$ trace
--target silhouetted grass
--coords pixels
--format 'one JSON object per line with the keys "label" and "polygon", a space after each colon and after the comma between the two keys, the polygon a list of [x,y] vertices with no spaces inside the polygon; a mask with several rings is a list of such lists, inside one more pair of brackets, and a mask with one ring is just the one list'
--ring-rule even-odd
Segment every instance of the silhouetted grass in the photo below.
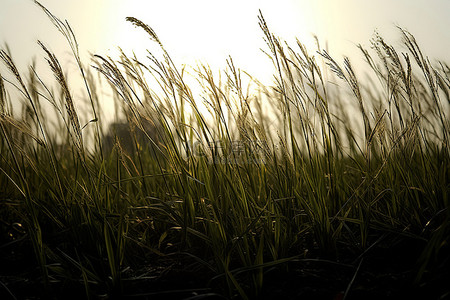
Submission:
{"label": "silhouetted grass", "polygon": [[[60,20],[42,7],[67,40],[79,68],[90,110],[82,115],[79,108],[83,104],[72,96],[64,70],[58,59],[43,43],[39,42],[56,80],[56,90],[32,68],[29,75],[20,74],[8,51],[1,50],[0,57],[4,64],[0,79],[0,150],[0,205],[2,270],[0,276],[2,294],[11,296],[112,298],[116,296],[146,298],[269,298],[281,295],[287,298],[375,297],[380,298],[425,295],[432,297],[448,296],[449,290],[445,283],[449,278],[449,112],[450,68],[444,63],[433,64],[422,52],[411,34],[399,28],[406,47],[401,53],[378,35],[369,51],[361,47],[371,78],[359,78],[349,58],[340,63],[323,49],[311,54],[300,42],[289,46],[272,34],[261,13],[259,21],[267,46],[267,53],[274,65],[275,85],[271,87],[259,86],[258,93],[248,95],[243,87],[242,73],[229,57],[223,81],[214,77],[210,68],[199,66],[196,76],[204,91],[202,95],[195,94],[153,30],[135,18],[126,19],[147,32],[163,51],[161,59],[151,55],[143,60],[123,54],[117,59],[96,55],[92,66],[88,68],[81,61],[75,37],[68,23]],[[101,90],[113,90],[115,105],[122,118],[109,128],[104,120]],[[12,110],[16,97],[24,100],[20,114]],[[9,89],[19,90],[18,96],[10,97]],[[103,80],[95,80],[92,72],[101,73]],[[90,120],[84,126],[79,118]]]}

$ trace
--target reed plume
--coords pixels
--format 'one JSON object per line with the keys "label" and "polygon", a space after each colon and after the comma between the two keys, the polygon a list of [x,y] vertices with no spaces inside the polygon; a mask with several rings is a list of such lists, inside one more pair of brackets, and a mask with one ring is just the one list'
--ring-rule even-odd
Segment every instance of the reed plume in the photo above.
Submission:
{"label": "reed plume", "polygon": [[75,136],[74,141],[77,148],[80,154],[83,152],[83,141],[81,128],[78,116],[74,105],[73,100],[68,87],[66,78],[65,77],[61,66],[58,60],[54,54],[40,41],[37,42],[46,53],[48,57],[46,60],[50,67],[56,79],[62,90],[64,96],[65,102],[65,107],[69,117],[69,120],[73,130]]}

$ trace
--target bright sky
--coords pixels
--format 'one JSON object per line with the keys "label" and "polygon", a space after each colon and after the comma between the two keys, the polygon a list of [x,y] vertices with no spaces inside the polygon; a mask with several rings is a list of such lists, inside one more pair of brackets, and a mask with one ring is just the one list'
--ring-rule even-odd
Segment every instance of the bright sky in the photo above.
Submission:
{"label": "bright sky", "polygon": [[[317,34],[324,46],[326,40],[333,55],[354,54],[354,45],[359,43],[368,46],[375,29],[395,43],[400,40],[394,25],[400,25],[413,33],[427,55],[449,61],[450,37],[450,0],[380,0],[376,1],[354,0],[276,0],[230,0],[224,1],[202,0],[146,0],[41,0],[42,4],[61,19],[67,19],[76,33],[82,53],[108,54],[119,46],[129,53],[133,50],[140,51],[154,46],[142,30],[136,29],[124,19],[128,16],[137,17],[154,29],[177,64],[194,64],[199,59],[208,62],[213,68],[224,67],[226,58],[231,54],[237,66],[262,77],[271,67],[269,62],[259,49],[265,47],[257,21],[258,9],[262,10],[269,26],[275,34],[289,41],[296,36],[303,42],[312,47],[312,34]],[[57,53],[69,53],[65,42],[43,12],[30,0],[0,0],[0,46],[8,43],[17,62],[25,68],[33,56],[42,57],[43,53],[35,43],[39,39]]]}
{"label": "bright sky", "polygon": [[[342,55],[349,55],[356,70],[362,59],[356,45],[360,43],[368,48],[375,29],[396,46],[401,40],[396,25],[400,25],[414,34],[424,53],[432,59],[450,60],[450,0],[244,0],[47,0],[40,0],[41,4],[62,20],[67,19],[76,34],[84,64],[91,64],[90,53],[118,57],[117,46],[121,47],[129,56],[134,51],[142,63],[146,60],[146,49],[154,50],[159,48],[143,30],[125,21],[128,16],[136,17],[153,28],[179,68],[184,64],[195,67],[200,62],[207,62],[215,72],[225,68],[227,56],[232,55],[235,66],[246,71],[267,85],[273,84],[274,67],[260,49],[268,50],[263,40],[257,17],[260,9],[273,33],[295,46],[295,37],[305,44],[313,54],[316,49],[312,35],[318,35],[322,49],[326,46],[332,56],[342,63]],[[70,91],[76,97],[82,96],[83,85],[67,43],[42,10],[31,0],[0,0],[0,49],[7,43],[21,72],[27,72],[33,57],[37,58],[37,69],[40,77],[54,79],[44,59],[45,53],[37,44],[38,39],[56,54],[66,73],[75,75],[68,78]],[[106,116],[113,117],[114,106],[107,90],[103,90],[102,110]],[[195,85],[195,79],[186,79],[194,93],[200,92]],[[82,124],[91,119],[91,113],[80,114]],[[0,62],[0,74],[11,78],[4,65]],[[14,101],[14,105],[20,106],[20,102]]]}

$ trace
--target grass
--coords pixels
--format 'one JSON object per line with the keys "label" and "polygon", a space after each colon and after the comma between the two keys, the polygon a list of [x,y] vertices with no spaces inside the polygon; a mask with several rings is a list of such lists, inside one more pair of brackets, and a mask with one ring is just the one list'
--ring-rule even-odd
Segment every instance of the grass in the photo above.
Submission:
{"label": "grass", "polygon": [[[444,62],[433,63],[422,53],[413,36],[400,28],[405,50],[398,51],[380,36],[374,38],[371,51],[359,47],[367,64],[361,70],[370,70],[367,77],[358,76],[349,58],[340,63],[323,49],[311,54],[298,40],[297,45],[288,45],[271,33],[262,15],[259,21],[267,46],[266,53],[274,66],[274,87],[258,85],[258,93],[249,94],[243,85],[247,76],[228,58],[228,69],[218,79],[206,66],[199,66],[194,75],[204,91],[202,95],[195,94],[187,83],[185,70],[176,66],[153,29],[135,18],[126,19],[145,32],[161,47],[161,59],[150,54],[145,60],[123,54],[117,59],[95,55],[92,67],[82,63],[73,30],[37,2],[67,40],[80,72],[70,76],[81,76],[89,109],[80,110],[84,103],[73,97],[64,68],[45,44],[39,42],[56,81],[42,79],[32,66],[28,75],[19,73],[9,51],[1,49],[0,106],[0,185],[1,257],[0,292],[8,298],[49,297],[187,299],[216,298],[269,299],[275,296],[334,299],[425,297],[432,299],[449,296],[450,291],[445,283],[449,278],[449,139],[450,69]],[[104,120],[102,91],[112,89],[118,119],[110,126]],[[13,111],[13,102],[23,101],[21,112]]]}

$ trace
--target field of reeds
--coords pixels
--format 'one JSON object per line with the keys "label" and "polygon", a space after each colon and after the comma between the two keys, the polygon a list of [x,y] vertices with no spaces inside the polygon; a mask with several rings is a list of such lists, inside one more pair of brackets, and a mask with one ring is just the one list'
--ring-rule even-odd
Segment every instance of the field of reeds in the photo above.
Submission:
{"label": "field of reeds", "polygon": [[[264,86],[239,69],[229,57],[227,69],[219,77],[206,66],[196,67],[194,76],[202,90],[198,93],[187,83],[185,69],[175,64],[152,28],[134,18],[127,18],[160,47],[161,55],[140,58],[122,52],[117,59],[96,54],[91,62],[82,62],[76,38],[69,25],[42,8],[67,41],[80,72],[69,74],[48,46],[39,42],[54,78],[44,78],[31,66],[28,73],[20,73],[7,48],[0,51],[0,280],[1,299],[118,299],[445,299],[450,297],[450,273],[449,148],[450,68],[445,63],[432,61],[421,51],[412,34],[399,28],[404,44],[396,49],[380,36],[374,38],[371,49],[360,48],[365,65],[353,65],[350,58],[335,58],[320,48],[311,54],[300,42],[290,46],[272,34],[261,13],[258,20],[267,46],[264,50],[274,67],[274,86]],[[113,122],[105,122],[103,92],[109,90],[117,114]],[[75,97],[68,82],[75,75],[83,81],[84,98]],[[247,90],[248,81],[258,88]]]}

